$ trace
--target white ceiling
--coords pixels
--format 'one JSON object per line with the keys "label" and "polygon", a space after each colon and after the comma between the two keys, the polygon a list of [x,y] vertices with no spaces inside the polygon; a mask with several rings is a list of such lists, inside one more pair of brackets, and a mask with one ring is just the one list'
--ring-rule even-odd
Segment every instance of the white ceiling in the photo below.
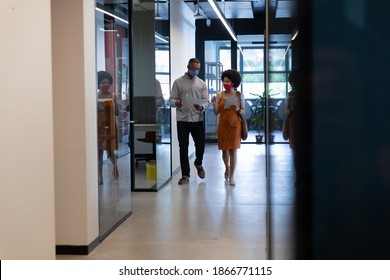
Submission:
{"label": "white ceiling", "polygon": [[[227,19],[251,19],[262,16],[264,15],[265,7],[265,0],[228,0],[220,1],[216,0],[217,3]],[[296,0],[269,0],[270,14],[271,17],[280,18],[288,18],[296,16]],[[157,9],[157,2],[159,6],[159,12],[163,19],[168,19],[168,0],[133,0],[133,9],[138,11],[143,10],[150,10]],[[215,19],[217,17],[207,0],[183,0],[196,15],[198,8],[197,4],[199,3],[199,9],[201,16],[198,18],[206,18]],[[97,0],[98,3],[105,5],[115,4],[120,6],[125,10],[129,1],[125,0]]]}

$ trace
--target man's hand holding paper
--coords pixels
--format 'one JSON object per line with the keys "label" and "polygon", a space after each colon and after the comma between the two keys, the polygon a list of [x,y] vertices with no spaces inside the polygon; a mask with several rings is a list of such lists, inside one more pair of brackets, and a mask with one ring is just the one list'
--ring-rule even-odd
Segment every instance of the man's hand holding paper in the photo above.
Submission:
{"label": "man's hand holding paper", "polygon": [[187,103],[189,104],[203,106],[207,104],[209,102],[208,99],[204,99],[196,98],[187,95],[186,98]]}

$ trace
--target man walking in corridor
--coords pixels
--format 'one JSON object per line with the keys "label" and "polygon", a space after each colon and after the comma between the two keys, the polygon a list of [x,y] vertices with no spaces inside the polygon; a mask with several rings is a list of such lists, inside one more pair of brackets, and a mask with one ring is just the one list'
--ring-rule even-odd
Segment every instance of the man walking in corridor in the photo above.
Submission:
{"label": "man walking in corridor", "polygon": [[204,112],[209,107],[208,94],[208,90],[205,82],[197,76],[199,72],[201,65],[200,61],[195,58],[191,58],[188,63],[187,68],[187,72],[182,76],[175,80],[173,84],[170,99],[170,106],[176,108],[177,130],[178,136],[182,177],[178,182],[179,185],[187,184],[189,182],[190,174],[190,166],[188,157],[189,135],[191,134],[195,144],[195,159],[194,164],[197,170],[197,173],[200,178],[205,178],[205,172],[202,164],[205,145],[205,136],[203,120],[204,116]]}

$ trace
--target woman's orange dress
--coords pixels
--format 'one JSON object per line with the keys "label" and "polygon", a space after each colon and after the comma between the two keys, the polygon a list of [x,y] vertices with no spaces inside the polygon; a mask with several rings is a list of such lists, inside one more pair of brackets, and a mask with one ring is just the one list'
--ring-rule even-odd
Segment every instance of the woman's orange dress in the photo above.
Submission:
{"label": "woman's orange dress", "polygon": [[[234,109],[230,108],[224,108],[225,102],[225,92],[221,92],[221,97],[219,103],[219,107],[220,117],[218,125],[218,130],[217,134],[218,140],[218,150],[232,150],[240,148],[241,140],[241,123],[240,118],[238,114]],[[238,97],[235,105],[240,106],[240,101]]]}
{"label": "woman's orange dress", "polygon": [[99,101],[100,105],[101,105],[98,109],[98,146],[99,150],[104,150],[112,152],[118,149],[118,133],[116,125],[115,112],[115,100],[114,96],[111,92],[108,99],[104,99],[104,101]]}

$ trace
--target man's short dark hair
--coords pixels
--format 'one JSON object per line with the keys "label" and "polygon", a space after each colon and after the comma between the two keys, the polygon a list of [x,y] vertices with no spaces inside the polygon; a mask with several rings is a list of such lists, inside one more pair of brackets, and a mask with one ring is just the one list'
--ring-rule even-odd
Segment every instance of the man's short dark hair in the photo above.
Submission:
{"label": "man's short dark hair", "polygon": [[192,64],[193,63],[200,64],[201,63],[199,59],[195,58],[191,58],[188,63],[188,66]]}

